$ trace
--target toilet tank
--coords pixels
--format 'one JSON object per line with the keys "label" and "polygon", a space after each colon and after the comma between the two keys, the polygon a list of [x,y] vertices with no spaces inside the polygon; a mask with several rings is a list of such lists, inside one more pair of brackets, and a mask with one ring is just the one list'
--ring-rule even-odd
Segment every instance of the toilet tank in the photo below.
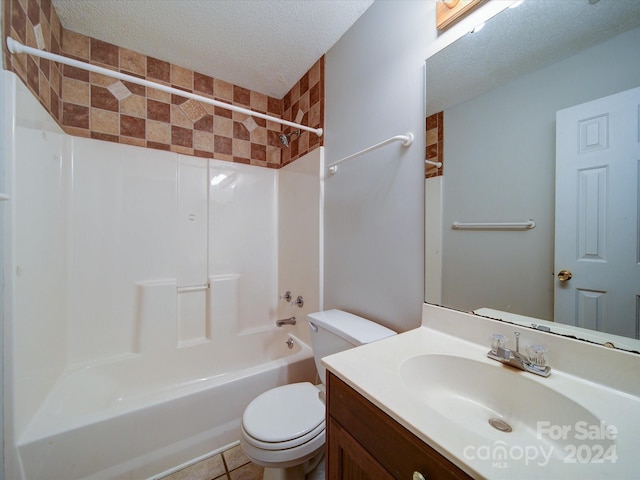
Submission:
{"label": "toilet tank", "polygon": [[325,356],[388,337],[397,334],[394,331],[361,317],[339,310],[334,309],[325,311],[308,314],[307,318],[311,331],[311,339],[317,371],[324,385],[326,377],[326,371],[320,360]]}

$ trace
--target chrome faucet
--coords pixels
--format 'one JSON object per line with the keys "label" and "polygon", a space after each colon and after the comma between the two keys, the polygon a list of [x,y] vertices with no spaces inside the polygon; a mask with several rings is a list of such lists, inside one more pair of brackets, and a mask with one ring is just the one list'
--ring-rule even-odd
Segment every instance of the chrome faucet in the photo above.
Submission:
{"label": "chrome faucet", "polygon": [[286,319],[277,320],[276,322],[276,326],[278,327],[282,327],[284,325],[295,325],[296,323],[296,317],[294,316],[291,317]]}
{"label": "chrome faucet", "polygon": [[492,359],[511,366],[540,376],[547,377],[551,374],[551,368],[546,363],[546,349],[538,345],[533,345],[529,346],[529,356],[525,355],[519,352],[519,341],[520,333],[515,331],[516,343],[516,348],[515,352],[509,349],[505,348],[506,337],[495,333],[491,338],[492,342],[491,350],[486,355]]}

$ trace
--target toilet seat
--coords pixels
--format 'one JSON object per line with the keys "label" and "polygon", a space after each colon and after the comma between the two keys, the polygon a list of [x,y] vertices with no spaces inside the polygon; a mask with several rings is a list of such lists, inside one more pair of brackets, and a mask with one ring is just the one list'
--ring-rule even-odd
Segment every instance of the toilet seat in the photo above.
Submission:
{"label": "toilet seat", "polygon": [[262,394],[255,398],[245,410],[242,420],[242,428],[246,442],[263,450],[281,450],[293,448],[308,442],[324,432],[325,428],[325,405],[319,396],[320,389],[309,382],[302,382],[277,387]]}

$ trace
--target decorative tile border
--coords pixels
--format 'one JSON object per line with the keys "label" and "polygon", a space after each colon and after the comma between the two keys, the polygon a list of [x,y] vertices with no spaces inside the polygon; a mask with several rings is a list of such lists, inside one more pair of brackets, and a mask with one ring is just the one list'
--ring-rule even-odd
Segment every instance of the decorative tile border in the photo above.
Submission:
{"label": "decorative tile border", "polygon": [[[18,75],[67,133],[73,135],[176,152],[185,154],[279,169],[323,144],[323,138],[307,131],[292,137],[289,147],[283,147],[279,140],[279,133],[289,133],[294,129],[273,122],[201,103],[190,99],[22,54],[10,56],[3,41],[4,66]],[[9,34],[25,45],[63,55],[262,113],[318,128],[324,125],[324,56],[317,62],[282,99],[277,99],[152,57],[67,30],[62,27],[50,0],[3,0],[3,38]]]}
{"label": "decorative tile border", "polygon": [[443,112],[439,112],[426,118],[426,152],[425,159],[433,161],[442,162],[442,167],[438,168],[433,165],[425,164],[425,178],[429,178],[443,175],[444,160],[443,159],[443,135],[444,129]]}

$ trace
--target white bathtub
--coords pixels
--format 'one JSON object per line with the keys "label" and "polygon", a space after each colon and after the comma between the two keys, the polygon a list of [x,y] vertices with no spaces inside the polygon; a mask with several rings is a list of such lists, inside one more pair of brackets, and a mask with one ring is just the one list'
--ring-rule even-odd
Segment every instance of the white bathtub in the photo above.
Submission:
{"label": "white bathtub", "polygon": [[[235,336],[234,340],[174,350],[170,356],[134,355],[68,372],[59,379],[18,441],[18,450],[23,477],[29,480],[116,479],[144,479],[238,441],[241,415],[247,404],[260,393],[276,386],[299,381],[313,381],[316,376],[311,347],[281,329],[270,330]],[[294,340],[294,347],[289,349],[285,342],[289,336]]]}

